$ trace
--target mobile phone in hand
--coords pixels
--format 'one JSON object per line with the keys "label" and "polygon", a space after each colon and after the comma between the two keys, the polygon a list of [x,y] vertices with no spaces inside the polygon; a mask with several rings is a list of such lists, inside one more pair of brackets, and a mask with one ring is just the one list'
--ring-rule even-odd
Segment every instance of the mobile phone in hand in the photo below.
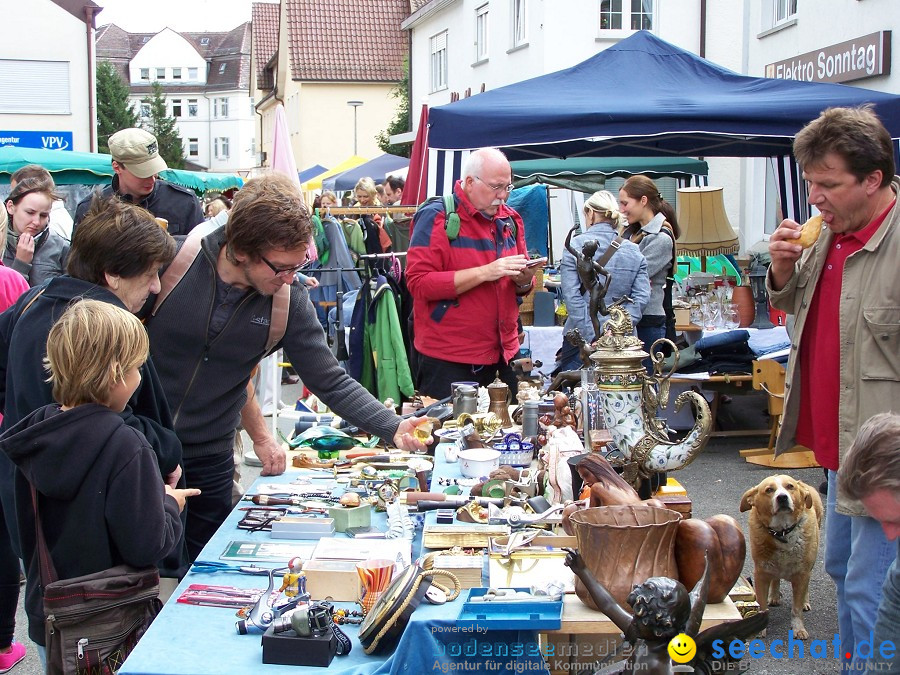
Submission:
{"label": "mobile phone in hand", "polygon": [[526,268],[541,267],[547,263],[548,259],[545,257],[534,258],[526,262]]}

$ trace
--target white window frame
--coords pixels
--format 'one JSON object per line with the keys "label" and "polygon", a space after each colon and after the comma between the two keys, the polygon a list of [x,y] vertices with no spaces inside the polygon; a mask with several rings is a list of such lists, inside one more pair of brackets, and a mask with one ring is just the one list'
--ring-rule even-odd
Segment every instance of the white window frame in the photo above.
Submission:
{"label": "white window frame", "polygon": [[[649,2],[649,21],[650,25],[646,30],[654,31],[656,19],[658,15],[658,0],[598,0],[598,36],[606,39],[617,39],[626,37],[643,28],[639,27],[632,27],[634,20],[643,15],[643,3]],[[603,26],[604,16],[611,15],[620,17],[621,26]],[[633,2],[639,3],[637,13],[634,12]],[[610,11],[604,12],[604,4],[610,7]]]}
{"label": "white window frame", "polygon": [[489,56],[489,3],[485,3],[475,9],[475,62],[478,63],[488,60]]}
{"label": "white window frame", "polygon": [[224,160],[229,159],[230,142],[229,137],[216,137],[214,140],[215,159]]}
{"label": "white window frame", "polygon": [[773,27],[781,25],[795,19],[797,15],[797,0],[774,0],[773,5]]}
{"label": "white window frame", "polygon": [[[70,63],[65,61],[31,60],[0,58],[0,90],[9,94],[0,100],[0,114],[49,115],[72,115]],[[30,123],[41,128],[35,117]],[[29,123],[22,123],[22,127],[29,128]]]}
{"label": "white window frame", "polygon": [[166,74],[166,69],[163,67],[157,67],[156,70],[156,79],[159,80],[165,80]]}
{"label": "white window frame", "polygon": [[172,70],[172,78],[173,80],[182,79],[182,68],[180,67],[173,67]]}
{"label": "white window frame", "polygon": [[179,118],[183,116],[184,110],[183,99],[172,99],[172,116],[175,118]]}
{"label": "white window frame", "polygon": [[188,138],[188,157],[199,157],[199,138]]}
{"label": "white window frame", "polygon": [[528,17],[526,7],[527,0],[511,0],[510,18],[511,20],[510,28],[511,32],[511,47],[513,49],[524,46],[528,44],[528,40],[527,21]]}
{"label": "white window frame", "polygon": [[187,105],[188,113],[188,117],[198,117],[198,99],[188,99]]}
{"label": "white window frame", "polygon": [[188,79],[192,81],[197,81],[199,77],[199,69],[196,67],[188,67]]}
{"label": "white window frame", "polygon": [[448,89],[448,31],[445,30],[429,38],[430,48],[431,74],[430,85],[430,93]]}
{"label": "white window frame", "polygon": [[219,71],[219,75],[223,75],[226,71],[227,67],[227,62],[224,62],[220,64]]}
{"label": "white window frame", "polygon": [[148,68],[140,68],[139,74],[140,80],[144,80],[149,81],[150,77],[150,69]]}
{"label": "white window frame", "polygon": [[202,37],[200,41],[200,45],[203,46],[208,46],[211,40],[207,37]]}
{"label": "white window frame", "polygon": [[149,119],[150,115],[150,111],[151,105],[149,101],[142,101],[139,106],[140,116],[143,119]]}
{"label": "white window frame", "polygon": [[222,98],[218,99],[220,107],[220,117],[225,118],[229,117],[229,100],[226,96]]}

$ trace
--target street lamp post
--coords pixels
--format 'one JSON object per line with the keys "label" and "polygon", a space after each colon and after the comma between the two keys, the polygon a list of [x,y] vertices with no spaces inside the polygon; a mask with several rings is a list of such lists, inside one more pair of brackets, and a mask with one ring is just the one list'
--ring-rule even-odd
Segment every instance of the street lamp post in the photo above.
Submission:
{"label": "street lamp post", "polygon": [[347,105],[353,107],[353,128],[354,132],[353,139],[353,154],[357,156],[357,137],[357,113],[358,107],[362,106],[364,102],[359,100],[352,100],[347,102]]}

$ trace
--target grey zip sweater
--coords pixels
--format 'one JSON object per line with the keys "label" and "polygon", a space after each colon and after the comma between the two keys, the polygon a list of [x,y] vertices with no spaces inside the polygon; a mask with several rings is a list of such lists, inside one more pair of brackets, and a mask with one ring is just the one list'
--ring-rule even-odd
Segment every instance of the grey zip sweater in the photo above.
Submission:
{"label": "grey zip sweater", "polygon": [[[265,355],[273,299],[251,290],[238,303],[231,317],[217,336],[209,340],[209,325],[216,297],[216,261],[224,240],[224,227],[220,227],[204,237],[201,250],[191,267],[148,323],[151,351],[173,414],[175,429],[183,445],[185,459],[232,451],[233,435],[240,422],[240,412],[246,400],[246,386],[252,370]],[[392,439],[401,420],[382,405],[343,370],[329,349],[306,289],[296,283],[291,286],[289,316],[286,331],[280,343],[305,385],[336,413],[359,427],[384,439]]]}

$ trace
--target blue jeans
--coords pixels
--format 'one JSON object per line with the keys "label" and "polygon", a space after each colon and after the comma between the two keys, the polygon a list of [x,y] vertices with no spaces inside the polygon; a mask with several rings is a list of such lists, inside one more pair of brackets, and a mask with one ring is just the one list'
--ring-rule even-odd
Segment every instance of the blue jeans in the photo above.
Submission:
{"label": "blue jeans", "polygon": [[[868,663],[871,672],[900,674],[900,563],[900,557],[894,560],[889,570],[882,591],[882,599],[878,610],[873,643],[873,654]],[[892,642],[895,650],[892,658],[883,658],[878,648],[887,641]],[[900,556],[900,540],[898,540],[896,553]]]}
{"label": "blue jeans", "polygon": [[[666,329],[665,324],[658,326],[637,326],[637,336],[643,343],[645,351],[650,352],[650,348],[655,340],[665,337]],[[651,358],[646,358],[642,363],[649,374],[653,369]]]}
{"label": "blue jeans", "polygon": [[845,667],[848,663],[856,673],[864,669],[866,658],[855,655],[858,641],[868,641],[874,628],[883,585],[889,567],[896,557],[897,547],[887,540],[879,522],[872,518],[863,516],[847,516],[836,512],[835,508],[837,493],[836,472],[828,470],[828,490],[826,507],[824,563],[826,571],[833,580],[837,589],[838,626],[840,635],[842,655],[849,653],[853,656],[849,661],[844,659]]}

